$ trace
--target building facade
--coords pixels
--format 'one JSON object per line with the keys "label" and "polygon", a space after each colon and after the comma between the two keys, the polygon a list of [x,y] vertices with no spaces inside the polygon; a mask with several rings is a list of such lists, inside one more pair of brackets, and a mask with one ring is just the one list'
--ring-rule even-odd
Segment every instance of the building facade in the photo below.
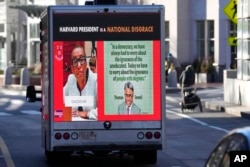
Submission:
{"label": "building facade", "polygon": [[212,60],[218,77],[214,81],[222,81],[223,75],[223,69],[230,68],[230,63],[231,65],[233,59],[236,58],[235,47],[228,44],[228,39],[230,35],[231,26],[231,22],[228,18],[223,11],[229,0],[198,0],[174,0],[176,1],[168,0],[155,0],[154,3],[157,4],[165,4],[166,36],[166,52],[169,52],[178,59],[180,63],[184,65],[191,64],[198,59],[199,61],[206,60]]}
{"label": "building facade", "polygon": [[237,70],[232,70],[224,71],[224,90],[228,90],[224,92],[224,101],[244,106],[250,107],[250,94],[248,93],[250,90],[250,86],[249,88],[250,82],[250,0],[238,0],[237,11],[238,11],[237,18]]}
{"label": "building facade", "polygon": [[40,31],[39,27],[40,19],[39,14],[49,5],[57,5],[55,4],[64,5],[73,5],[77,4],[78,0],[0,0],[0,70],[5,70],[8,66],[19,67],[27,66],[29,67],[40,62]]}
{"label": "building facade", "polygon": [[[118,6],[119,4],[130,5],[138,5],[161,4],[165,6],[165,21],[166,33],[165,31],[166,54],[170,52],[173,56],[177,58],[182,65],[192,64],[195,59],[211,58],[218,73],[218,74],[222,74],[222,70],[226,68],[230,68],[230,65],[236,56],[235,47],[228,45],[228,39],[230,35],[231,23],[223,11],[224,7],[229,3],[229,0],[157,0],[117,0]],[[0,11],[2,12],[0,16],[0,40],[1,44],[0,53],[0,69],[4,69],[10,65],[18,65],[25,64],[29,66],[39,62],[39,26],[40,18],[36,16],[28,15],[23,10],[10,8],[10,6],[19,5],[36,5],[41,6],[56,5],[83,5],[86,0],[12,0],[0,0]]]}

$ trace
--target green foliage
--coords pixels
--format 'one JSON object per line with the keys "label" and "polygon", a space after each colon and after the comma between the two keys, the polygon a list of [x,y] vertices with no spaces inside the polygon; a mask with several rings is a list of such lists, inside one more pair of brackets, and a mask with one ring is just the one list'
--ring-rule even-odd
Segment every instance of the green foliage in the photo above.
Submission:
{"label": "green foliage", "polygon": [[212,73],[214,70],[213,62],[214,62],[212,58],[211,57],[205,58],[205,57],[201,59],[202,60],[196,59],[194,60],[192,64],[193,67],[195,72],[198,73]]}
{"label": "green foliage", "polygon": [[[41,64],[37,64],[33,65],[34,66],[28,68],[30,75],[41,75]],[[21,71],[23,67],[13,67],[12,70],[12,75],[16,75],[19,76],[21,75]],[[0,69],[0,75],[2,75],[6,72],[5,71]]]}
{"label": "green foliage", "polygon": [[14,68],[12,72],[13,76],[14,75],[20,76],[21,74],[21,68]]}
{"label": "green foliage", "polygon": [[41,75],[41,64],[35,64],[35,65],[29,68],[29,73],[32,75]]}
{"label": "green foliage", "polygon": [[165,75],[168,76],[168,71],[170,67],[170,62],[167,60],[165,60]]}

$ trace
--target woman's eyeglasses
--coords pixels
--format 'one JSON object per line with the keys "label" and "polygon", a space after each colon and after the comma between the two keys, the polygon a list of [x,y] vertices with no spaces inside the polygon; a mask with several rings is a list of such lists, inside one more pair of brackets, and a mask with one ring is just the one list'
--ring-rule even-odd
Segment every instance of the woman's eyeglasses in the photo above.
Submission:
{"label": "woman's eyeglasses", "polygon": [[82,65],[86,63],[86,57],[84,56],[79,57],[81,58],[75,58],[71,59],[72,61],[72,66],[76,67],[77,65],[78,67],[78,63],[79,61],[80,65]]}

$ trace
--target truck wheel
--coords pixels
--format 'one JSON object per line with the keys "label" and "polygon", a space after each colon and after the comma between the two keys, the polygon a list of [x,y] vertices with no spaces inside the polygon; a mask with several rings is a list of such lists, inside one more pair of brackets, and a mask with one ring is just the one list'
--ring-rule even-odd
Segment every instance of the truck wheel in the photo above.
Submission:
{"label": "truck wheel", "polygon": [[58,163],[59,161],[66,160],[69,158],[72,153],[73,152],[67,151],[63,152],[49,151],[45,149],[45,155],[47,159],[48,163]]}
{"label": "truck wheel", "polygon": [[45,155],[47,159],[48,163],[50,163],[55,162],[58,158],[58,154],[55,154],[57,153],[53,151],[49,151],[45,149]]}
{"label": "truck wheel", "polygon": [[157,150],[141,150],[139,151],[135,151],[134,154],[134,160],[136,163],[143,164],[143,163],[150,164],[156,164],[157,160]]}
{"label": "truck wheel", "polygon": [[91,151],[97,156],[104,156],[108,155],[111,151],[107,150],[99,150],[97,151],[96,149],[95,151]]}

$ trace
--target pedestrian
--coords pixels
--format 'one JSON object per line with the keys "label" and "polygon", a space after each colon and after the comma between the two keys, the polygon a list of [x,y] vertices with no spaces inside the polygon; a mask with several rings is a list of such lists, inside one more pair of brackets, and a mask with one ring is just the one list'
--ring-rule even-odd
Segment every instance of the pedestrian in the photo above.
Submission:
{"label": "pedestrian", "polygon": [[180,64],[177,58],[175,57],[170,53],[168,53],[167,58],[167,59],[169,63],[169,64],[173,63],[176,71],[177,73],[177,81],[179,79],[182,69]]}
{"label": "pedestrian", "polygon": [[175,67],[173,63],[172,64],[171,62],[170,67],[168,71],[168,87],[177,87],[177,73]]}
{"label": "pedestrian", "polygon": [[[185,95],[185,91],[183,90],[187,88],[191,87],[190,88],[194,85],[195,81],[195,75],[192,65],[188,65],[182,73],[179,80],[181,87],[182,92],[181,90],[182,95],[186,96]],[[191,88],[190,91],[192,90]],[[188,90],[187,92],[189,92]]]}
{"label": "pedestrian", "polygon": [[179,81],[182,87],[186,88],[187,87],[192,87],[190,86],[194,85],[195,81],[195,75],[192,65],[188,65],[182,73],[179,79]]}

